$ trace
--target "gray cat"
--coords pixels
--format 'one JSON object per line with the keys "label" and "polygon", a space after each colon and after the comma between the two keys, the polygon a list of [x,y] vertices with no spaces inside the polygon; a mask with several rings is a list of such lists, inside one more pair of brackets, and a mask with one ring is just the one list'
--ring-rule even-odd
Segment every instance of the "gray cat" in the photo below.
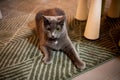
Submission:
{"label": "gray cat", "polygon": [[58,8],[52,8],[54,9],[49,9],[38,12],[35,19],[36,19],[37,34],[39,39],[39,47],[43,54],[43,58],[42,60],[45,64],[49,64],[51,61],[52,55],[52,51],[55,50],[59,50],[64,52],[71,60],[75,66],[79,69],[84,69],[85,67],[85,63],[80,59],[78,54],[77,53],[77,52],[74,47],[68,35],[67,29],[66,26],[67,26],[66,17],[64,11]]}

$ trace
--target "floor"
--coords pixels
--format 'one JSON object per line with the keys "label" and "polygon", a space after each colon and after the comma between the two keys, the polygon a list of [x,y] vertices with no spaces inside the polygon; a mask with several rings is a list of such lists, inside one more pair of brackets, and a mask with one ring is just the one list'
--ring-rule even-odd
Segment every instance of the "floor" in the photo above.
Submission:
{"label": "floor", "polygon": [[73,80],[120,80],[120,57],[119,57],[117,58],[116,58],[108,62],[107,62],[104,64],[98,67],[83,74],[74,78]]}

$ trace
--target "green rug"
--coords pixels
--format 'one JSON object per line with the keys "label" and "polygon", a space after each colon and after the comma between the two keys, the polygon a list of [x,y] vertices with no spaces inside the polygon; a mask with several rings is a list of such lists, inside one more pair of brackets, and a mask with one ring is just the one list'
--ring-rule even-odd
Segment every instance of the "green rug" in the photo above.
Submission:
{"label": "green rug", "polygon": [[86,69],[82,71],[82,72],[78,70],[72,65],[70,60],[61,52],[54,52],[53,59],[53,63],[48,65],[46,65],[41,62],[41,58],[42,56],[40,51],[37,46],[38,46],[38,39],[34,36],[27,39],[24,39],[19,41],[11,42],[4,48],[0,51],[0,80],[4,79],[9,80],[18,80],[16,79],[23,80],[27,80],[25,79],[32,80],[65,80],[81,73],[88,71],[88,70],[97,66],[104,62],[109,60],[116,56],[115,55],[115,54],[111,52],[110,51],[96,46],[90,45],[88,45],[84,43],[78,43],[74,42],[74,44],[80,56],[87,64],[87,65]]}
{"label": "green rug", "polygon": [[116,48],[120,50],[120,46],[118,44],[120,40],[120,34],[119,36],[120,32],[120,28],[119,24],[120,20],[119,22],[120,18],[117,18],[113,19],[109,18],[110,22],[115,23],[111,25],[114,26],[110,29],[109,34],[111,37],[116,46]]}
{"label": "green rug", "polygon": [[71,21],[69,24],[70,28],[69,30],[69,34],[78,53],[81,58],[86,62],[87,66],[85,70],[81,71],[75,68],[73,64],[71,63],[70,59],[66,58],[68,57],[61,52],[57,51],[56,50],[53,54],[53,63],[48,65],[43,64],[41,61],[42,56],[40,51],[38,48],[38,39],[35,34],[34,32],[35,31],[31,29],[29,23],[33,20],[35,15],[33,13],[23,27],[20,28],[9,43],[4,47],[1,49],[0,54],[0,80],[43,80],[64,80],[71,79],[76,76],[81,74],[98,66],[101,64],[105,63],[105,62],[110,60],[118,56],[117,52],[116,47],[112,41],[111,37],[109,35],[108,31],[104,31],[104,29],[102,29],[107,23],[107,21],[102,25],[101,26],[101,31],[102,33],[99,40],[94,41],[90,41],[86,39],[82,36],[85,24],[85,22],[81,22],[73,19],[69,20]]}

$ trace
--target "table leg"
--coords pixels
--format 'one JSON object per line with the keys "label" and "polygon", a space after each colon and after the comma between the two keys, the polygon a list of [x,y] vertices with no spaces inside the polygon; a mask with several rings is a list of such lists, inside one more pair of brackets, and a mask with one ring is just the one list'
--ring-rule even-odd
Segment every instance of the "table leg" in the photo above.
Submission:
{"label": "table leg", "polygon": [[110,7],[108,11],[108,14],[107,15],[112,18],[116,18],[120,17],[120,0],[112,0]]}
{"label": "table leg", "polygon": [[94,40],[99,38],[100,24],[101,14],[102,0],[91,0],[90,5],[90,7],[88,17],[87,23],[85,29],[84,36],[88,39]]}
{"label": "table leg", "polygon": [[88,9],[87,0],[79,0],[78,4],[75,18],[79,20],[87,20],[88,14]]}

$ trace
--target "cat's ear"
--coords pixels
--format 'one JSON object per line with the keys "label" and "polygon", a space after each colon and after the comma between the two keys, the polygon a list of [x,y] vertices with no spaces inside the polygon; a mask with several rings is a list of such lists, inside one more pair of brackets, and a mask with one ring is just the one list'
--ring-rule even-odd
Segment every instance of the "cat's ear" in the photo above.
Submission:
{"label": "cat's ear", "polygon": [[44,24],[45,24],[49,25],[50,23],[50,21],[48,17],[47,16],[43,16],[43,18]]}
{"label": "cat's ear", "polygon": [[65,16],[59,16],[58,20],[58,24],[60,24],[62,26],[64,24],[65,20]]}

